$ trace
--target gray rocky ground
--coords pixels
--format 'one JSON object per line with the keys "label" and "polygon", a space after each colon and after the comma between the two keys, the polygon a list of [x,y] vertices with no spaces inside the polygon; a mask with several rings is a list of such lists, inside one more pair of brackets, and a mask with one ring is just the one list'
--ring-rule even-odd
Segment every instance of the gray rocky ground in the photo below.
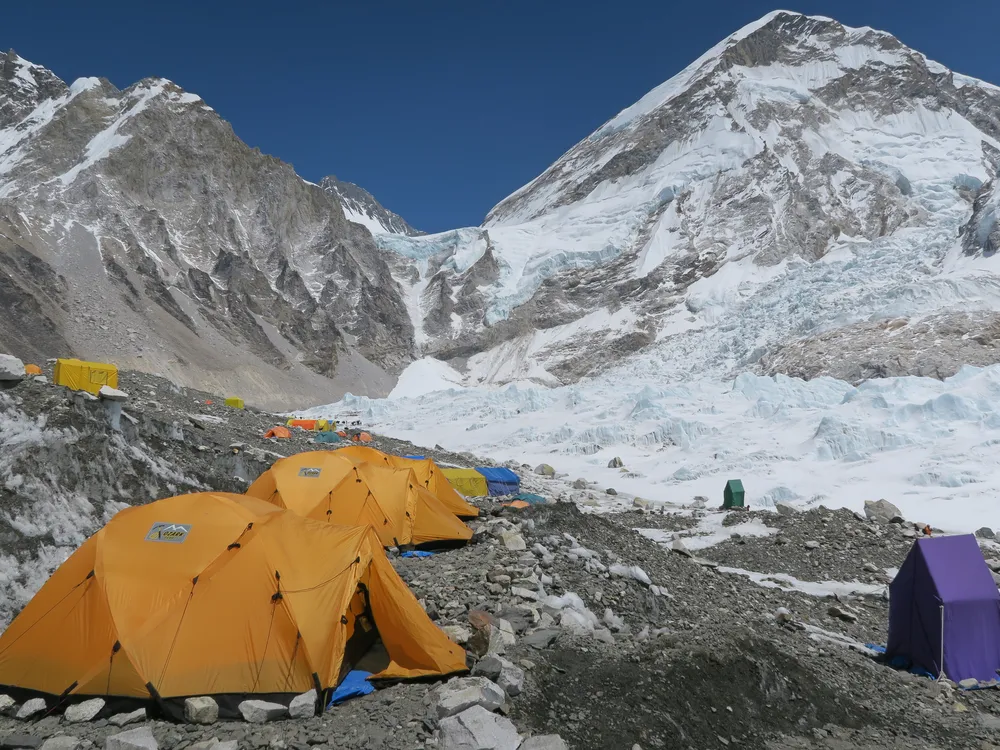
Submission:
{"label": "gray rocky ground", "polygon": [[[120,728],[101,715],[95,721],[70,724],[56,715],[29,722],[0,715],[0,743],[9,746],[62,736],[79,738],[82,746],[117,746],[107,737],[145,725],[163,750],[202,750],[213,739],[252,749],[473,747],[455,742],[468,725],[488,724],[496,738],[515,727],[521,738],[558,734],[571,748],[903,748],[985,748],[1000,746],[1000,694],[994,689],[967,691],[881,666],[863,644],[885,642],[888,607],[884,587],[907,553],[920,519],[873,521],[843,510],[721,512],[702,501],[683,507],[647,500],[615,513],[590,513],[568,477],[541,477],[529,467],[519,467],[525,489],[544,495],[551,502],[520,511],[483,499],[475,544],[422,559],[393,558],[393,564],[435,621],[473,654],[474,674],[488,676],[508,693],[502,707],[476,697],[482,708],[466,708],[455,684],[444,695],[435,683],[397,684],[331,709],[319,717],[250,724],[184,725],[152,720]],[[253,410],[230,410],[210,395],[175,387],[155,377],[125,372],[119,387],[131,395],[115,430],[110,406],[31,379],[0,394],[0,516],[4,523],[5,620],[14,614],[56,564],[121,505],[204,488],[239,490],[277,456],[314,447],[303,434],[276,444],[259,437],[277,417]],[[430,448],[418,450],[448,464],[469,465],[484,460]],[[387,451],[412,452],[415,446],[378,436],[377,444]],[[840,594],[796,590],[815,582],[838,582]],[[540,738],[521,747],[559,747]],[[996,557],[994,542],[983,540],[986,557]],[[62,740],[47,747],[71,750],[72,741]]]}

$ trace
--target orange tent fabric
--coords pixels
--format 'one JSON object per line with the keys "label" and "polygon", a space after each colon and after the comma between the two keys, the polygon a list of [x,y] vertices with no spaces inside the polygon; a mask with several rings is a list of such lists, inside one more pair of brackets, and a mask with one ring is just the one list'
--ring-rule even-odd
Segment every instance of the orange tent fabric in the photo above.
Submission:
{"label": "orange tent fabric", "polygon": [[290,439],[291,437],[291,433],[286,426],[275,426],[267,431],[264,435],[265,439],[271,438]]}
{"label": "orange tent fabric", "polygon": [[233,718],[239,701],[251,694],[292,697],[319,684],[325,699],[359,657],[358,645],[379,635],[389,655],[384,670],[375,677],[412,678],[465,671],[465,653],[431,622],[389,562],[374,531],[364,526],[349,528],[309,520],[252,497],[199,492],[122,510],[63,563],[0,637],[0,687],[12,696],[43,695],[51,707],[95,695],[155,701],[169,716],[182,716],[184,696],[216,695],[224,718]]}
{"label": "orange tent fabric", "polygon": [[358,436],[359,441],[362,443],[368,443],[372,442],[372,438],[370,434],[366,432],[361,432]]}
{"label": "orange tent fabric", "polygon": [[385,546],[413,545],[430,546],[469,541],[473,531],[458,519],[432,494],[421,485],[411,470],[353,460],[343,448],[335,451],[303,452],[277,461],[248,488],[247,494],[289,509],[303,516],[343,525],[367,524],[372,526]]}
{"label": "orange tent fabric", "polygon": [[337,453],[348,456],[356,460],[401,469],[409,468],[413,470],[420,484],[433,494],[453,513],[460,518],[473,518],[479,516],[479,509],[465,500],[448,481],[446,476],[432,459],[410,459],[385,453],[374,448],[363,446],[347,446],[338,449]]}
{"label": "orange tent fabric", "polygon": [[38,365],[32,364],[26,364],[25,367],[25,374],[28,375],[34,375],[32,376],[42,375],[42,370]]}

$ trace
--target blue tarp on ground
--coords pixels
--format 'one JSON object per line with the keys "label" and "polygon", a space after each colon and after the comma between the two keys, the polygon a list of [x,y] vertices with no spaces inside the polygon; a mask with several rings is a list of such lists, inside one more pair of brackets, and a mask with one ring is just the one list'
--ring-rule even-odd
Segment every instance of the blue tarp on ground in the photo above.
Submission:
{"label": "blue tarp on ground", "polygon": [[366,695],[375,691],[375,687],[366,679],[372,674],[361,670],[353,670],[346,675],[344,679],[334,692],[327,707],[328,709],[351,698]]}
{"label": "blue tarp on ground", "polygon": [[518,477],[512,470],[500,467],[493,468],[481,467],[476,467],[476,471],[483,475],[487,481],[488,492],[490,496],[512,495],[518,493],[520,489],[520,483]]}
{"label": "blue tarp on ground", "polygon": [[412,550],[404,552],[399,555],[404,558],[424,558],[432,556],[434,553],[430,551],[418,550]]}
{"label": "blue tarp on ground", "polygon": [[954,683],[971,677],[984,682],[995,679],[1000,665],[1000,596],[975,537],[970,535],[918,539],[914,544],[890,587],[889,628],[886,656],[890,661],[899,656],[939,677],[942,671]]}
{"label": "blue tarp on ground", "polygon": [[410,459],[421,460],[425,459],[425,456],[421,455],[404,455],[403,458]]}
{"label": "blue tarp on ground", "polygon": [[512,500],[519,500],[533,504],[542,504],[546,503],[546,499],[542,496],[531,493],[518,493]]}

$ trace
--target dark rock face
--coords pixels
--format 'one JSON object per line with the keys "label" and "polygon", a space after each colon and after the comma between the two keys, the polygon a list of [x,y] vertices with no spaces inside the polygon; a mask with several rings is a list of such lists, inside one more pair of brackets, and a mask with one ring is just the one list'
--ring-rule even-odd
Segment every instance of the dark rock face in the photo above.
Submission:
{"label": "dark rock face", "polygon": [[[18,326],[0,325],[0,340],[12,351],[33,359],[70,354],[111,359],[122,365],[166,371],[192,386],[220,383],[260,402],[283,407],[321,398],[328,401],[345,391],[385,394],[395,374],[411,360],[414,332],[389,267],[366,229],[346,220],[337,197],[300,179],[290,166],[243,144],[228,125],[199,98],[162,79],[146,79],[121,92],[107,82],[89,78],[68,87],[47,71],[10,54],[0,56],[0,128],[12,128],[13,145],[0,156],[0,219],[13,229],[0,235],[0,260],[8,270],[2,292],[18,308]],[[27,339],[17,331],[40,331]]]}
{"label": "dark rock face", "polygon": [[424,233],[412,227],[399,215],[387,209],[368,191],[353,183],[340,180],[332,175],[321,180],[320,185],[325,191],[339,201],[351,221],[359,221],[370,227],[380,227],[382,231],[410,236],[420,236]]}

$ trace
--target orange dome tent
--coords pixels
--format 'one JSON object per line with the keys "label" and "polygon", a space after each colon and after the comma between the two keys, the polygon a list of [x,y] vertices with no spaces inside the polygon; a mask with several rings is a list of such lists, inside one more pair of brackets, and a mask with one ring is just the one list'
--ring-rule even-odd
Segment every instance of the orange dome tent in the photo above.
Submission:
{"label": "orange dome tent", "polygon": [[387,454],[372,447],[351,445],[338,449],[337,453],[348,456],[356,460],[401,469],[409,468],[413,470],[419,483],[434,495],[454,514],[460,518],[476,518],[479,514],[479,509],[462,498],[450,483],[442,471],[432,459],[411,459]]}
{"label": "orange dome tent", "polygon": [[472,530],[459,520],[432,494],[421,485],[411,470],[353,460],[343,449],[333,451],[304,452],[278,460],[248,488],[247,494],[289,509],[303,516],[342,525],[368,524],[372,526],[385,546],[412,545],[422,547],[442,546],[466,542],[472,537]]}
{"label": "orange dome tent", "polygon": [[287,427],[278,425],[273,427],[265,432],[264,437],[266,439],[274,438],[283,439],[291,439],[291,433]]}
{"label": "orange dome tent", "polygon": [[169,717],[182,718],[184,697],[205,694],[217,698],[222,718],[239,718],[238,703],[254,695],[284,702],[315,687],[323,702],[360,658],[376,660],[378,638],[385,649],[376,677],[405,679],[454,673],[465,670],[465,654],[432,623],[389,563],[375,534],[368,527],[347,528],[308,520],[252,497],[200,492],[122,510],[63,563],[0,637],[0,687],[16,699],[44,696],[50,710],[93,696],[106,697],[108,713],[132,703],[152,703]]}
{"label": "orange dome tent", "polygon": [[32,364],[26,364],[25,367],[25,375],[34,376],[41,375],[43,374],[41,369],[38,365]]}

